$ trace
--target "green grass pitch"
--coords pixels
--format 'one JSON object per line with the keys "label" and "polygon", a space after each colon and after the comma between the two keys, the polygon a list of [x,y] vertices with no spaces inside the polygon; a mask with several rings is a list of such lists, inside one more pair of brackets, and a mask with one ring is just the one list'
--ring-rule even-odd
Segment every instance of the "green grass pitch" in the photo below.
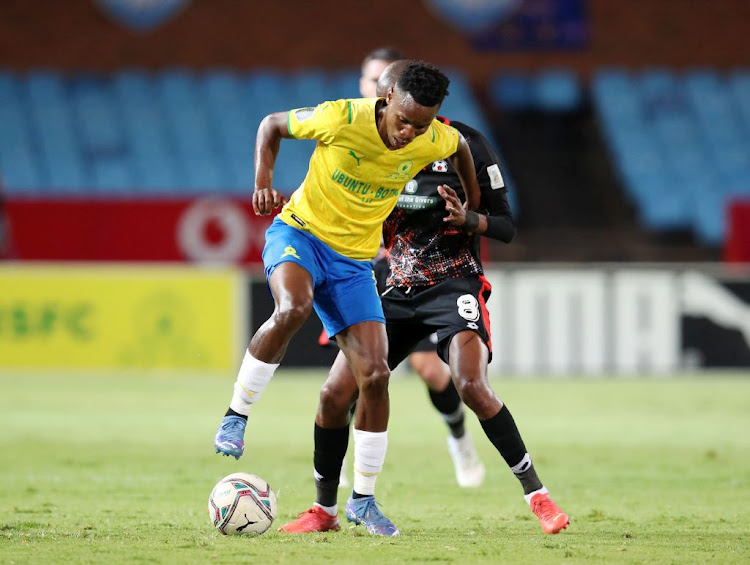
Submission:
{"label": "green grass pitch", "polygon": [[[488,470],[485,486],[467,491],[456,487],[447,450],[445,426],[431,408],[423,385],[413,376],[394,378],[391,385],[391,420],[388,457],[376,489],[385,513],[402,529],[401,538],[375,538],[343,521],[341,532],[300,536],[278,534],[275,528],[312,504],[312,425],[323,371],[303,373],[281,369],[250,416],[245,457],[240,462],[213,454],[212,436],[229,400],[234,375],[91,374],[3,372],[0,381],[0,563],[285,563],[710,563],[750,563],[750,380],[747,375],[660,379],[544,380],[492,380],[493,386],[513,412],[543,481],[573,523],[558,536],[545,536],[523,500],[520,487],[470,414],[469,427]],[[267,478],[279,497],[279,514],[271,532],[256,538],[222,537],[209,522],[205,501],[213,485],[220,477],[241,469]],[[348,493],[340,491],[341,508]]]}

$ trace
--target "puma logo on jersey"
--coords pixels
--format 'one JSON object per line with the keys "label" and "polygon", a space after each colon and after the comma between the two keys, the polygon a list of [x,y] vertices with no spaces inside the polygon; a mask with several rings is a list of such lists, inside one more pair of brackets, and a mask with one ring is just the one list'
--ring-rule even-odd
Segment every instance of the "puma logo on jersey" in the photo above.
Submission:
{"label": "puma logo on jersey", "polygon": [[354,151],[352,150],[350,150],[348,154],[349,155],[354,158],[357,162],[358,167],[360,164],[361,159],[365,157],[364,155],[358,157]]}

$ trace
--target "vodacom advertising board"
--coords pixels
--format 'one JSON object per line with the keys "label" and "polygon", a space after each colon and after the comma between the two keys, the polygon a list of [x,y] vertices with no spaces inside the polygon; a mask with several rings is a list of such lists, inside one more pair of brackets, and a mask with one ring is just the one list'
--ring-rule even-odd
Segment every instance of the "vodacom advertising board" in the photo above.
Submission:
{"label": "vodacom advertising board", "polygon": [[23,260],[76,261],[132,261],[187,262],[253,265],[260,264],[265,231],[272,221],[272,216],[255,216],[249,199],[213,197],[198,198],[106,199],[11,199],[6,204],[11,258]]}

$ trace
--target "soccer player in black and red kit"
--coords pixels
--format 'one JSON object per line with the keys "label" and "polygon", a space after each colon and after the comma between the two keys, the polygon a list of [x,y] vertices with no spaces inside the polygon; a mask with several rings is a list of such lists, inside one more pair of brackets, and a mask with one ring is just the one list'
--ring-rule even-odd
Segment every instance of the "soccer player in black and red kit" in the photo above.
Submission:
{"label": "soccer player in black and red kit", "polygon": [[[490,326],[485,304],[491,289],[484,276],[479,254],[479,235],[510,243],[515,232],[497,156],[485,138],[473,128],[458,122],[450,122],[467,140],[473,156],[481,193],[480,209],[476,212],[465,210],[459,175],[446,161],[435,161],[406,185],[394,210],[384,224],[384,245],[388,256],[389,272],[381,299],[385,315],[389,349],[388,366],[395,367],[410,354],[418,342],[433,332],[437,332],[439,356],[448,364],[461,400],[476,414],[485,433],[520,482],[527,502],[539,520],[544,533],[556,534],[569,524],[568,516],[552,501],[538,476],[511,413],[489,385],[486,368],[491,358]],[[357,398],[357,385],[344,356],[339,354],[322,388],[316,421],[314,461],[317,495],[315,505],[280,530],[298,533],[338,529],[338,518],[325,511],[336,507],[340,468],[347,448],[350,408]],[[379,87],[387,91],[406,64],[400,61],[393,64],[383,73]]]}
{"label": "soccer player in black and red kit", "polygon": [[[416,345],[407,359],[416,373],[426,385],[431,403],[444,421],[448,429],[447,447],[453,462],[457,482],[461,487],[474,488],[481,486],[485,476],[485,468],[476,451],[473,440],[465,425],[465,410],[451,377],[449,368],[436,353],[437,335],[432,333]],[[378,97],[378,82],[384,70],[393,62],[405,59],[401,52],[391,47],[384,47],[373,50],[365,57],[361,65],[360,92],[363,97]],[[389,268],[384,249],[382,249],[373,266],[379,294],[385,290]],[[342,468],[339,487],[350,487],[346,474],[346,461]],[[324,330],[319,341],[323,345],[329,342]],[[422,171],[416,176],[417,180],[428,172]]]}

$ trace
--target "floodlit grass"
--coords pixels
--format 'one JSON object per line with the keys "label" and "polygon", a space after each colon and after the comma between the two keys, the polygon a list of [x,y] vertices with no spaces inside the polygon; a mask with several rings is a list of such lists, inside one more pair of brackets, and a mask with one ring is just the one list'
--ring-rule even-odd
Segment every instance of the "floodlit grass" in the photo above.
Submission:
{"label": "floodlit grass", "polygon": [[[394,379],[391,386],[392,405],[389,453],[377,490],[384,511],[401,528],[401,538],[375,538],[343,522],[341,532],[303,536],[279,535],[274,529],[309,506],[315,497],[312,479],[312,434],[317,391],[325,372],[297,373],[281,370],[251,414],[245,455],[240,462],[213,454],[212,436],[229,400],[234,375],[182,375],[0,373],[0,563],[456,563],[749,563],[750,555],[750,378],[716,376],[655,380],[492,380],[513,413],[542,477],[558,504],[571,515],[572,525],[558,536],[545,536],[522,499],[520,487],[471,416],[468,424],[488,469],[486,485],[474,491],[456,487],[447,450],[445,427],[431,408],[424,388],[414,377]],[[221,477],[239,469],[258,474],[270,481],[279,498],[279,515],[272,531],[258,538],[222,537],[210,524],[205,502],[213,484]]]}

